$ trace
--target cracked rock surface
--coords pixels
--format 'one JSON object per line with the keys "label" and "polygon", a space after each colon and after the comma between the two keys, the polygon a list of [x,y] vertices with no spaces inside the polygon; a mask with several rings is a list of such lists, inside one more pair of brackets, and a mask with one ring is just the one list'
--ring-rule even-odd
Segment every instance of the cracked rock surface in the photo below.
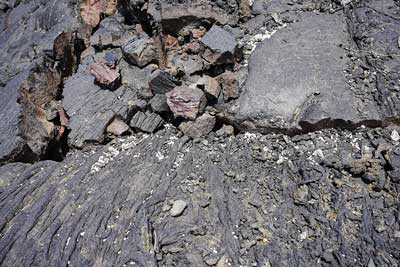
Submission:
{"label": "cracked rock surface", "polygon": [[203,266],[230,267],[321,266],[400,266],[400,129],[399,124],[400,96],[400,2],[393,0],[115,0],[46,1],[26,0],[0,0],[0,266],[117,266],[168,267]]}

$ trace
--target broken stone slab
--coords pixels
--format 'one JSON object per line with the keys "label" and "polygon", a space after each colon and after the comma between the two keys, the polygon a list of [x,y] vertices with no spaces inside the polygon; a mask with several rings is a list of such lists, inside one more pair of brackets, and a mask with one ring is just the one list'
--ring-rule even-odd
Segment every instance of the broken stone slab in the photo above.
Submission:
{"label": "broken stone slab", "polygon": [[206,69],[206,65],[203,59],[200,57],[196,55],[189,55],[185,54],[183,55],[177,54],[173,57],[172,61],[172,65],[176,68],[177,72],[186,75],[186,77],[193,75]]}
{"label": "broken stone slab", "polygon": [[182,117],[187,119],[194,120],[197,116],[199,114],[203,112],[207,102],[207,100],[203,91],[197,88],[193,88],[186,86],[180,86],[175,88],[171,91],[166,94],[167,98],[167,102],[169,107],[176,117]]}
{"label": "broken stone slab", "polygon": [[239,100],[239,110],[237,118],[241,121],[247,121],[245,128],[255,128],[267,130],[276,129],[309,131],[314,129],[351,124],[358,125],[378,122],[382,119],[371,97],[358,97],[356,93],[352,91],[344,72],[348,67],[349,59],[346,51],[342,47],[351,47],[349,32],[344,15],[341,12],[337,14],[309,14],[300,16],[298,21],[279,31],[269,39],[260,43],[252,55],[249,62],[249,75]]}
{"label": "broken stone slab", "polygon": [[158,94],[164,94],[170,91],[174,88],[176,87],[176,81],[174,77],[167,72],[163,70],[157,69],[151,74],[149,82],[150,89],[151,89],[153,93]]}
{"label": "broken stone slab", "polygon": [[177,4],[171,5],[163,4],[160,10],[150,7],[148,11],[156,21],[160,21],[162,25],[164,32],[177,36],[180,30],[184,28],[190,26],[192,29],[201,25],[206,21],[212,24],[217,22],[221,25],[224,25],[233,20],[233,18],[222,11],[216,9],[208,5],[199,5],[181,4]]}
{"label": "broken stone slab", "polygon": [[183,200],[176,200],[175,202],[174,200],[172,207],[170,211],[170,215],[173,217],[177,217],[181,215],[183,213],[187,206],[187,202]]}
{"label": "broken stone slab", "polygon": [[161,113],[171,112],[167,102],[167,97],[164,95],[166,94],[156,94],[149,102],[149,104],[151,108],[154,112]]}
{"label": "broken stone slab", "polygon": [[139,111],[133,116],[133,117],[130,122],[130,126],[134,129],[145,132],[149,133],[153,133],[157,130],[164,124],[164,119],[163,121],[162,117],[155,113],[146,113]]}
{"label": "broken stone slab", "polygon": [[90,45],[101,48],[108,46],[121,46],[126,34],[124,26],[114,17],[108,17],[101,21],[99,29],[90,37]]}
{"label": "broken stone slab", "polygon": [[208,76],[205,75],[202,77],[196,82],[197,86],[204,90],[205,93],[212,98],[217,99],[218,99],[219,96],[221,91],[221,86],[218,80],[218,79]]}
{"label": "broken stone slab", "polygon": [[124,61],[124,62],[119,64],[119,66],[121,70],[121,80],[123,85],[128,87],[135,92],[139,92],[146,89],[149,89],[149,84],[148,82],[150,78],[153,69],[148,67],[152,66],[151,65],[147,67],[142,69],[138,67],[130,65]]}
{"label": "broken stone slab", "polygon": [[203,56],[206,60],[212,64],[221,64],[234,63],[238,53],[238,43],[234,36],[229,32],[214,24],[211,28],[201,40],[201,41],[208,49],[204,52]]}
{"label": "broken stone slab", "polygon": [[70,146],[81,148],[90,143],[102,143],[104,140],[104,135],[107,127],[117,115],[121,118],[127,120],[132,109],[130,102],[134,97],[132,90],[123,86],[113,91],[102,89],[94,83],[94,77],[88,74],[78,73],[66,80],[63,93],[63,105],[70,119],[68,141]]}
{"label": "broken stone slab", "polygon": [[130,127],[122,120],[118,118],[115,118],[107,127],[106,129],[107,133],[110,133],[116,136],[120,136],[124,134],[129,131]]}
{"label": "broken stone slab", "polygon": [[89,71],[95,78],[95,82],[101,86],[110,89],[116,89],[120,84],[120,79],[121,77],[118,68],[111,68],[105,64],[96,62],[96,63],[91,64],[89,67]]}
{"label": "broken stone slab", "polygon": [[127,41],[127,43],[122,46],[122,51],[126,60],[131,64],[142,68],[152,63],[157,63],[159,58],[158,52],[153,39],[144,34],[139,35],[141,36],[137,36]]}
{"label": "broken stone slab", "polygon": [[183,122],[179,125],[179,129],[186,135],[194,139],[197,139],[205,136],[210,133],[213,129],[215,125],[216,121],[216,118],[207,113],[197,117],[195,121],[191,121]]}

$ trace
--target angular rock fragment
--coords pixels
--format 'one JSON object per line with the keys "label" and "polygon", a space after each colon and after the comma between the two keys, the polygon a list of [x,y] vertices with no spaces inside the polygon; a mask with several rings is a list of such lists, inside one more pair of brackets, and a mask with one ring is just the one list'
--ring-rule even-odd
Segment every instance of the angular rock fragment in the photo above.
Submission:
{"label": "angular rock fragment", "polygon": [[80,6],[81,10],[81,16],[85,23],[93,27],[96,27],[99,23],[102,15],[112,15],[115,13],[117,6],[117,0],[84,0],[81,4]]}
{"label": "angular rock fragment", "polygon": [[[1,45],[0,52],[0,86],[4,86],[10,79],[28,67],[33,62],[37,61],[45,52],[52,55],[54,42],[57,37],[64,32],[76,32],[81,26],[76,15],[76,3],[66,0],[57,1],[57,4],[51,1],[16,1],[9,2],[13,8],[9,9],[6,16],[2,16],[1,23],[3,25],[0,34]],[[62,49],[62,53],[57,55],[66,55],[65,60],[70,61],[68,50]],[[72,39],[66,38],[64,44],[69,50]]]}
{"label": "angular rock fragment", "polygon": [[181,215],[186,208],[187,207],[187,203],[185,201],[181,200],[176,200],[175,202],[174,200],[172,207],[170,211],[170,215],[173,217],[176,217]]}
{"label": "angular rock fragment", "polygon": [[238,43],[233,35],[225,30],[218,26],[214,25],[201,40],[201,41],[208,49],[204,52],[203,57],[212,64],[222,64],[231,63],[235,62],[235,58],[238,52]]}
{"label": "angular rock fragment", "polygon": [[197,118],[195,121],[191,121],[183,122],[179,125],[179,129],[186,135],[192,138],[197,139],[205,136],[210,133],[213,129],[215,125],[216,121],[216,118],[207,113],[205,113]]}
{"label": "angular rock fragment", "polygon": [[381,121],[380,116],[370,94],[366,92],[354,93],[348,83],[344,72],[348,67],[350,60],[344,47],[350,47],[347,25],[343,14],[307,14],[303,14],[298,21],[279,31],[270,38],[260,43],[252,55],[249,62],[249,74],[244,91],[240,98],[240,105],[239,118],[251,121],[251,128],[299,130],[308,131],[335,125],[359,125],[364,123]]}
{"label": "angular rock fragment", "polygon": [[163,125],[164,121],[161,116],[155,113],[146,113],[139,111],[133,116],[133,117],[130,122],[130,126],[135,129],[138,130],[149,133],[153,133],[157,130]]}
{"label": "angular rock fragment", "polygon": [[116,118],[107,126],[106,130],[107,132],[112,134],[116,136],[120,136],[129,131],[130,128],[129,127],[124,121],[118,118]]}
{"label": "angular rock fragment", "polygon": [[208,21],[212,23],[218,22],[219,24],[224,25],[228,23],[232,18],[228,15],[214,9],[208,5],[199,6],[201,5],[173,4],[175,5],[162,5],[161,11],[157,11],[154,7],[150,12],[156,20],[160,20],[164,31],[171,34],[176,36],[180,30],[184,28],[189,26],[193,28],[200,26],[204,21]]}
{"label": "angular rock fragment", "polygon": [[70,118],[70,122],[69,127],[71,130],[68,136],[68,142],[70,146],[82,148],[88,143],[102,143],[104,140],[104,134],[107,127],[117,115],[126,120],[132,108],[130,102],[133,98],[132,91],[124,87],[121,87],[114,91],[106,90],[102,89],[94,83],[94,77],[82,73],[78,73],[66,80],[63,93],[63,104],[66,111]]}
{"label": "angular rock fragment", "polygon": [[170,91],[174,88],[176,87],[175,80],[169,73],[163,70],[158,69],[153,72],[150,77],[149,84],[150,88],[154,94],[164,94]]}
{"label": "angular rock fragment", "polygon": [[168,105],[175,116],[193,120],[197,117],[197,115],[203,112],[207,102],[207,100],[203,91],[197,88],[192,88],[185,86],[179,86],[174,89],[166,94],[167,100]]}
{"label": "angular rock fragment", "polygon": [[205,69],[205,65],[201,57],[194,55],[181,55],[177,54],[172,60],[173,67],[174,66],[177,70],[177,71],[182,73],[187,76],[189,76],[202,71]]}
{"label": "angular rock fragment", "polygon": [[203,76],[196,82],[197,86],[203,89],[206,94],[211,97],[214,98],[218,99],[219,96],[221,91],[221,86],[218,80],[215,78],[208,76]]}
{"label": "angular rock fragment", "polygon": [[100,24],[100,28],[91,36],[90,40],[90,44],[97,47],[114,46],[120,46],[125,32],[124,26],[113,17],[110,17],[103,20]]}
{"label": "angular rock fragment", "polygon": [[120,74],[118,68],[114,68],[114,69],[109,67],[105,64],[99,63],[94,63],[90,65],[89,70],[90,72],[95,78],[96,83],[107,88],[112,89],[116,89],[120,84]]}
{"label": "angular rock fragment", "polygon": [[225,101],[229,101],[229,100],[238,98],[239,96],[240,91],[239,82],[237,78],[239,75],[230,71],[226,71],[226,72],[217,77],[217,79],[221,85],[224,99]]}
{"label": "angular rock fragment", "polygon": [[129,63],[137,66],[141,68],[145,67],[151,63],[157,63],[159,58],[158,52],[155,46],[153,39],[144,34],[139,37],[135,37],[128,41],[122,48],[123,53],[126,59]]}
{"label": "angular rock fragment", "polygon": [[169,112],[170,110],[170,109],[167,103],[167,96],[166,98],[165,94],[156,94],[149,102],[151,109],[155,112],[160,113]]}

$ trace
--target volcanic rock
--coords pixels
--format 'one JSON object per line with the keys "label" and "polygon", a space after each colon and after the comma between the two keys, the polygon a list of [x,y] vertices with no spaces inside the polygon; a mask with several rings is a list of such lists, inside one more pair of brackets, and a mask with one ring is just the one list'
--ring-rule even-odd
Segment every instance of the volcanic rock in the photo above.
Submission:
{"label": "volcanic rock", "polygon": [[171,91],[166,94],[167,100],[168,105],[175,116],[193,120],[197,117],[197,115],[203,112],[207,102],[207,100],[203,91],[197,88],[192,88],[185,86],[180,86],[175,88]]}
{"label": "volcanic rock", "polygon": [[124,87],[121,87],[115,91],[103,90],[94,83],[94,77],[82,73],[78,73],[66,80],[63,93],[63,104],[66,111],[70,118],[70,124],[69,126],[71,130],[68,136],[68,143],[72,146],[81,148],[88,143],[100,143],[104,141],[104,134],[107,127],[117,115],[126,120],[131,109],[129,102],[133,98],[132,91]]}
{"label": "volcanic rock", "polygon": [[112,89],[116,89],[120,84],[120,74],[118,68],[113,69],[109,67],[105,64],[99,63],[94,63],[90,65],[89,70],[90,72],[95,78],[96,83],[107,88]]}
{"label": "volcanic rock", "polygon": [[170,110],[170,109],[167,102],[167,97],[164,95],[166,94],[156,94],[149,102],[150,105],[152,110],[155,112],[160,113],[169,112]]}
{"label": "volcanic rock", "polygon": [[141,131],[149,133],[153,133],[157,130],[163,125],[164,121],[162,117],[155,113],[146,113],[139,111],[133,116],[133,117],[130,122],[130,126],[135,129]]}
{"label": "volcanic rock", "polygon": [[175,80],[169,73],[163,70],[158,69],[153,72],[150,77],[149,84],[151,90],[156,94],[164,94],[170,91],[174,88],[176,87]]}
{"label": "volcanic rock", "polygon": [[333,15],[318,15],[309,14],[300,16],[299,21],[292,24],[259,44],[249,60],[249,75],[245,87],[245,92],[240,98],[240,106],[239,117],[252,121],[256,128],[298,129],[309,130],[322,125],[343,124],[360,124],[367,121],[377,121],[381,119],[376,107],[370,98],[361,99],[352,91],[344,73],[350,61],[343,47],[350,47],[347,25],[343,15],[339,14]]}
{"label": "volcanic rock", "polygon": [[216,122],[216,117],[212,116],[207,113],[205,113],[197,118],[195,121],[191,121],[183,122],[179,125],[179,129],[186,135],[192,138],[197,139],[205,136],[208,134],[212,131],[214,127]]}
{"label": "volcanic rock", "polygon": [[139,37],[135,37],[129,40],[122,48],[123,53],[126,59],[129,63],[137,66],[141,68],[145,67],[149,64],[158,62],[158,52],[155,46],[153,39],[142,33]]}
{"label": "volcanic rock", "polygon": [[112,134],[116,136],[120,136],[127,132],[130,129],[128,125],[122,120],[118,118],[116,118],[107,126],[106,130],[107,132]]}
{"label": "volcanic rock", "polygon": [[205,52],[203,56],[206,60],[212,64],[220,64],[233,63],[235,60],[235,56],[237,55],[238,43],[233,35],[225,30],[218,26],[214,25],[200,41],[208,48]]}

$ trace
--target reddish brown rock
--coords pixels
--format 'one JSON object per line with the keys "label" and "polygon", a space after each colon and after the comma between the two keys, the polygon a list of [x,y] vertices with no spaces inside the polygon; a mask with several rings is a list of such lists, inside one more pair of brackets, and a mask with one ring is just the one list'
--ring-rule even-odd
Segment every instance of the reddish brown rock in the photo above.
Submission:
{"label": "reddish brown rock", "polygon": [[94,63],[90,65],[90,73],[95,77],[95,81],[100,85],[104,86],[111,89],[114,89],[119,85],[120,81],[120,74],[118,68],[113,69],[109,67],[102,63]]}
{"label": "reddish brown rock", "polygon": [[218,98],[218,95],[219,97],[221,91],[221,87],[219,81],[215,78],[208,76],[202,76],[197,82],[197,86],[201,88],[210,96],[214,98]]}
{"label": "reddish brown rock", "polygon": [[159,59],[159,54],[157,48],[153,39],[144,34],[140,36],[130,39],[127,43],[122,46],[122,51],[126,60],[131,64],[142,68],[152,63],[158,63]]}
{"label": "reddish brown rock", "polygon": [[175,88],[171,91],[166,94],[167,98],[167,102],[169,107],[176,117],[181,117],[192,120],[196,119],[197,115],[203,112],[207,101],[205,95],[203,91],[197,88],[192,88],[185,86],[180,86]]}
{"label": "reddish brown rock", "polygon": [[190,121],[184,122],[179,125],[179,129],[186,135],[192,138],[196,139],[202,137],[206,135],[212,131],[214,127],[216,122],[216,117],[212,116],[207,113],[205,113],[199,117],[194,121]]}
{"label": "reddish brown rock", "polygon": [[228,71],[226,71],[226,72],[222,74],[217,78],[221,85],[224,98],[225,101],[229,101],[229,100],[238,98],[239,96],[239,88],[240,90],[239,82],[236,77],[235,73]]}

